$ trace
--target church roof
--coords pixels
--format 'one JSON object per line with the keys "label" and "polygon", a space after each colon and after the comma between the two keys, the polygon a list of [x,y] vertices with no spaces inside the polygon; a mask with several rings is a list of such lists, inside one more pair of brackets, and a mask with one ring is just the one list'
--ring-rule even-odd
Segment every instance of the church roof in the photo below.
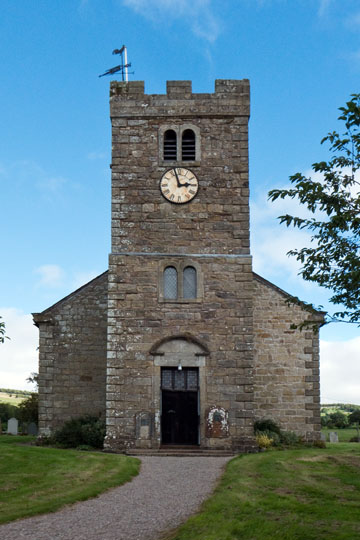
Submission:
{"label": "church roof", "polygon": [[[87,288],[104,279],[108,275],[108,270],[107,270],[101,274],[77,289],[43,311],[38,313],[32,313],[33,318],[36,326],[41,322],[47,322],[49,321],[48,317],[51,313],[53,311],[67,302],[75,298],[83,292]],[[252,273],[255,280],[272,289],[288,300],[294,299],[294,303],[296,303],[301,307],[318,315],[324,316],[326,312],[318,310],[296,298],[271,282],[254,272]]]}

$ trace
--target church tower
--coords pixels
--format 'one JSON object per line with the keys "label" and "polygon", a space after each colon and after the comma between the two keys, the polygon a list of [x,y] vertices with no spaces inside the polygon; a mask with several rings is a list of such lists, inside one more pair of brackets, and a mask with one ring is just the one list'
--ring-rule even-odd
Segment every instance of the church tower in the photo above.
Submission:
{"label": "church tower", "polygon": [[192,93],[191,81],[167,81],[167,94],[145,95],[143,81],[111,82],[110,105],[112,128],[112,246],[109,260],[107,374],[106,407],[107,431],[105,447],[113,450],[156,449],[163,445],[186,445],[209,449],[249,450],[254,446],[253,423],[254,398],[253,381],[254,356],[253,349],[253,278],[249,242],[248,133],[250,100],[248,80],[217,80],[213,94]]}

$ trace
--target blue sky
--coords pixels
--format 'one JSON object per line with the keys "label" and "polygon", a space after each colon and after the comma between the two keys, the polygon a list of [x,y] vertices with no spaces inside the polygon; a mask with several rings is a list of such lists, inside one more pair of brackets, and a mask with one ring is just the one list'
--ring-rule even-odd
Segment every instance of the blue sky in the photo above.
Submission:
{"label": "blue sky", "polygon": [[[358,0],[71,0],[53,1],[2,0],[0,8],[1,85],[0,162],[0,228],[1,234],[0,313],[6,321],[11,341],[0,347],[0,387],[26,387],[25,378],[37,369],[36,330],[32,325],[29,313],[41,311],[106,269],[110,247],[110,125],[108,99],[110,78],[97,76],[119,62],[111,51],[126,44],[135,80],[145,80],[146,93],[165,93],[166,80],[192,79],[194,92],[213,92],[215,78],[249,78],[251,83],[250,172],[252,227],[252,248],[255,270],[287,291],[326,307],[329,294],[300,279],[296,262],[285,255],[288,250],[307,241],[306,234],[279,226],[275,217],[293,207],[287,203],[272,204],[267,201],[267,192],[273,188],[286,186],[290,174],[309,171],[312,163],[328,157],[327,149],[319,143],[327,132],[342,127],[337,123],[338,111],[352,93],[359,91],[360,63],[360,5]],[[360,349],[359,329],[350,325],[331,325],[322,330],[322,395],[324,400],[360,401],[360,369],[357,357]]]}

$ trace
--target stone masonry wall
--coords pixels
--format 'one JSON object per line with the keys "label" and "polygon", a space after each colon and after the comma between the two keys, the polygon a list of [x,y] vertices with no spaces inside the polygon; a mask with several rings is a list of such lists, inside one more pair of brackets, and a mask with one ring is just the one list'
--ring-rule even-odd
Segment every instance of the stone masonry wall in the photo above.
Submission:
{"label": "stone masonry wall", "polygon": [[[191,81],[168,81],[168,93],[164,95],[145,95],[143,82],[111,83],[110,102],[112,128],[112,253],[127,251],[143,252],[212,253],[234,253],[249,254],[248,124],[249,106],[249,81],[217,81],[215,94],[191,94]],[[159,191],[160,178],[165,171],[174,166],[175,162],[163,161],[161,145],[159,139],[164,125],[170,128],[185,124],[196,126],[200,131],[201,160],[192,162],[182,162],[181,166],[188,167],[199,176],[200,188],[197,196],[190,204],[182,205],[171,204],[164,200]]]}
{"label": "stone masonry wall", "polygon": [[107,292],[107,272],[106,272],[45,311],[33,314],[34,320],[40,331],[39,364],[39,423],[40,435],[50,433],[72,417],[88,414],[105,414],[106,359]]}
{"label": "stone masonry wall", "polygon": [[314,333],[312,328],[294,330],[289,327],[293,323],[298,324],[309,318],[321,323],[323,317],[318,313],[310,314],[299,306],[285,303],[288,295],[270,283],[255,274],[254,285],[254,338],[255,360],[254,392],[255,404],[255,420],[271,418],[279,423],[282,429],[294,431],[310,440],[320,438],[320,396],[319,373],[319,343],[318,332]]}
{"label": "stone masonry wall", "polygon": [[[157,380],[154,359],[150,352],[154,344],[166,337],[184,335],[195,337],[209,350],[204,378],[201,382],[203,391],[200,397],[203,411],[216,407],[225,409],[229,416],[229,437],[222,439],[203,437],[200,446],[207,447],[244,448],[249,445],[253,435],[253,392],[252,309],[252,285],[251,262],[249,258],[233,259],[208,257],[197,260],[204,282],[204,302],[158,302],[158,279],[159,257],[110,257],[109,290],[110,302],[107,401],[107,447],[115,449],[137,446],[151,447],[160,445],[160,433],[150,433],[147,440],[135,441],[135,417],[142,413],[149,413],[154,419],[160,412],[157,406],[160,386]],[[200,419],[200,432],[207,420],[203,415]]]}
{"label": "stone masonry wall", "polygon": [[[115,449],[136,446],[159,446],[160,440],[149,433],[149,440],[140,440],[136,435],[136,418],[151,412],[154,418],[161,413],[154,404],[160,390],[154,360],[150,352],[155,342],[168,337],[189,334],[207,347],[210,353],[206,358],[206,387],[199,399],[210,406],[229,412],[229,436],[221,440],[204,436],[200,446],[246,447],[252,436],[253,395],[252,378],[253,349],[252,312],[252,274],[249,247],[248,152],[249,81],[238,81],[218,80],[213,94],[193,94],[190,81],[168,81],[166,95],[144,95],[144,82],[110,83],[110,111],[112,123],[112,245],[109,268],[109,308],[107,398],[107,447]],[[163,264],[175,259],[197,264],[203,285],[203,295],[194,302],[162,302],[160,293]],[[198,194],[189,204],[179,205],[171,204],[162,197],[159,188],[160,179],[165,171],[176,166],[189,168],[197,175],[199,182]],[[199,152],[194,161],[163,161],[161,140],[165,129],[177,129],[194,126]]]}

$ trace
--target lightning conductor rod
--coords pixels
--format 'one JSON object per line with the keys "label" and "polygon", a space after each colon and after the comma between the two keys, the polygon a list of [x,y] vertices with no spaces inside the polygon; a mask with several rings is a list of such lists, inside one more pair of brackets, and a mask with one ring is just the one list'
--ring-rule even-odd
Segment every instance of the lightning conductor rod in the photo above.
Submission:
{"label": "lightning conductor rod", "polygon": [[125,74],[125,81],[128,82],[128,70],[127,53],[127,47],[125,46],[123,46],[124,52],[124,56]]}

